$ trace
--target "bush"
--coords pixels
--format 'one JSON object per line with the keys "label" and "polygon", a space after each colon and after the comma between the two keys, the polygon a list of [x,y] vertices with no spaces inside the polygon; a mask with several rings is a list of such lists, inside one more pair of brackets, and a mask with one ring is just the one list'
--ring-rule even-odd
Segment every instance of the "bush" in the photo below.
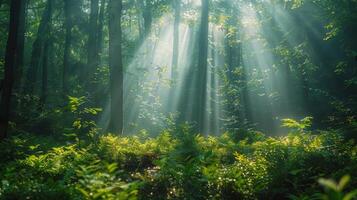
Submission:
{"label": "bush", "polygon": [[[304,128],[297,130],[294,124],[292,132],[285,137],[267,137],[259,133],[250,131],[244,132],[243,136],[238,136],[234,133],[225,133],[218,137],[195,135],[188,126],[184,126],[172,132],[165,132],[154,138],[150,138],[144,130],[136,136],[125,136],[106,135],[98,136],[95,142],[91,140],[84,142],[74,141],[66,144],[27,135],[14,136],[1,144],[0,189],[0,199],[138,199],[289,199],[321,199],[323,193],[327,199],[335,199],[330,196],[353,196],[341,191],[354,191],[357,181],[352,178],[346,190],[338,189],[343,187],[335,183],[321,178],[319,182],[327,188],[324,194],[317,182],[320,177],[339,178],[347,174],[357,178],[357,147],[353,141],[347,141],[336,132],[330,131],[308,131]],[[43,142],[50,145],[44,146],[38,142]],[[344,178],[342,183],[346,182],[348,178]]]}

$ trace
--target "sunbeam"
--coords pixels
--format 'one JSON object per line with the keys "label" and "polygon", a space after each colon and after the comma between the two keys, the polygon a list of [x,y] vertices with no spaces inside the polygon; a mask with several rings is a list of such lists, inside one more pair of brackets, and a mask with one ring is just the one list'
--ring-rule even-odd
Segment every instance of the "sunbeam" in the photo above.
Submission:
{"label": "sunbeam", "polygon": [[60,199],[69,200],[88,199],[129,200],[144,199],[243,199],[321,199],[342,200],[357,199],[357,121],[357,0],[62,0],[0,0],[0,199]]}

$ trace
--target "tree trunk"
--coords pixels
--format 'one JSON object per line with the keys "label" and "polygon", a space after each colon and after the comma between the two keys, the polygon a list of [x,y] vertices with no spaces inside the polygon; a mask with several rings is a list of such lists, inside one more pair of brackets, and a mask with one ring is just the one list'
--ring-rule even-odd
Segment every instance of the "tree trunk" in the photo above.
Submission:
{"label": "tree trunk", "polygon": [[110,82],[111,104],[111,114],[109,127],[109,131],[120,134],[122,134],[123,130],[123,74],[122,51],[121,43],[122,37],[121,23],[122,7],[122,0],[110,0],[109,11],[109,55],[110,77]]}
{"label": "tree trunk", "polygon": [[136,5],[135,3],[136,8],[138,11],[138,16],[137,14],[138,22],[139,38],[137,47],[140,48],[140,46],[144,40],[145,39],[143,27],[143,13],[142,13],[145,9],[144,5],[142,0],[136,0]]}
{"label": "tree trunk", "polygon": [[27,0],[23,0],[21,4],[20,13],[19,25],[18,30],[18,41],[17,46],[18,44],[17,50],[18,50],[15,67],[15,74],[14,89],[19,91],[22,87],[22,79],[24,64],[24,54],[25,34],[26,14]]}
{"label": "tree trunk", "polygon": [[176,78],[178,64],[179,52],[179,30],[180,20],[181,4],[181,0],[174,0],[174,7],[175,13],[174,20],[173,47],[172,67],[171,75],[171,79],[174,81],[175,81],[177,77]]}
{"label": "tree trunk", "polygon": [[40,24],[38,29],[37,36],[33,44],[32,50],[30,67],[27,72],[27,77],[26,81],[27,81],[25,88],[26,90],[25,92],[29,94],[33,94],[34,91],[37,84],[37,75],[41,61],[41,60],[43,53],[43,49],[45,40],[45,36],[48,31],[48,28],[50,20],[52,13],[52,6],[53,0],[48,0],[44,11],[41,20]]}
{"label": "tree trunk", "polygon": [[197,118],[198,128],[200,133],[204,133],[206,108],[207,84],[207,67],[208,61],[207,63],[208,51],[208,38],[209,16],[209,0],[202,0],[201,22],[200,27],[199,38],[199,42],[198,75],[198,83],[197,102],[198,106],[197,107],[198,111],[197,114]]}
{"label": "tree trunk", "polygon": [[[98,37],[98,16],[99,4],[99,0],[90,0],[91,4],[90,7],[91,7],[89,23],[89,29],[88,46],[87,69],[83,69],[87,72],[84,73],[89,79],[87,86],[93,86],[93,84],[91,84],[93,76],[94,76],[96,68],[98,67],[98,59],[99,55],[97,45]],[[87,88],[90,89],[92,88]]]}
{"label": "tree trunk", "polygon": [[8,39],[6,48],[5,63],[5,67],[4,80],[3,87],[1,95],[0,108],[0,140],[1,140],[7,137],[7,133],[11,103],[11,97],[13,84],[15,76],[15,63],[17,56],[18,38],[19,24],[23,9],[21,9],[21,5],[23,5],[23,0],[12,0],[10,7],[10,18]]}
{"label": "tree trunk", "polygon": [[48,38],[45,42],[44,47],[44,52],[42,64],[42,81],[41,96],[41,100],[40,98],[41,106],[40,104],[41,109],[44,109],[46,103],[48,91],[48,68],[49,60],[48,58],[50,54],[50,49],[49,45],[50,41]]}
{"label": "tree trunk", "polygon": [[240,51],[241,44],[239,42],[238,44],[239,37],[237,32],[229,32],[229,28],[230,26],[234,26],[238,23],[235,19],[229,23],[229,24],[225,31],[226,31],[225,44],[226,57],[227,69],[227,74],[228,80],[232,83],[235,81],[234,72],[236,68],[240,67],[240,60],[241,56]]}
{"label": "tree trunk", "polygon": [[62,82],[62,92],[65,97],[68,92],[67,79],[69,66],[70,64],[71,53],[70,52],[72,40],[73,17],[72,8],[71,3],[72,5],[72,0],[65,0],[64,4],[65,20],[65,35],[64,54],[63,63]]}
{"label": "tree trunk", "polygon": [[151,0],[145,0],[145,3],[143,11],[144,27],[144,38],[146,38],[150,34],[152,26],[152,4]]}
{"label": "tree trunk", "polygon": [[179,38],[180,36],[179,31],[181,7],[181,0],[174,0],[172,5],[175,12],[174,14],[173,41],[173,52],[172,56],[171,73],[171,78],[172,84],[170,89],[170,93],[168,102],[168,106],[170,111],[175,111],[174,104],[175,100],[175,96],[177,83],[178,68],[179,50]]}
{"label": "tree trunk", "polygon": [[98,22],[99,24],[98,23],[97,45],[97,51],[99,56],[98,59],[98,64],[102,63],[101,62],[101,56],[100,56],[102,52],[103,46],[103,30],[104,24],[105,8],[106,0],[101,0],[101,4],[100,9]]}
{"label": "tree trunk", "polygon": [[52,19],[50,18],[48,27],[48,31],[45,37],[46,37],[43,50],[42,70],[42,81],[40,105],[41,110],[42,109],[46,108],[45,107],[46,102],[48,93],[48,68],[50,60],[52,61],[53,60],[49,58],[51,54],[52,49],[52,45],[51,45],[53,40],[52,35]]}

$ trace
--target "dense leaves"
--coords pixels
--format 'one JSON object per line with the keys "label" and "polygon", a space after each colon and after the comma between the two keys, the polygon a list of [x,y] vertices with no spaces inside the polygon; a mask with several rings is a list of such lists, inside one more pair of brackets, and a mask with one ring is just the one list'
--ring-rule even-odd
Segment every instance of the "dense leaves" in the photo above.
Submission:
{"label": "dense leaves", "polygon": [[[269,137],[249,131],[245,138],[236,139],[236,133],[226,133],[219,137],[204,137],[191,133],[189,126],[184,126],[177,132],[164,132],[154,138],[150,138],[143,132],[137,136],[121,137],[110,135],[99,136],[97,143],[88,142],[82,143],[77,142],[56,147],[42,146],[35,137],[21,135],[10,138],[1,144],[1,175],[0,198],[5,199],[121,199],[281,199],[315,198],[320,199],[353,199],[356,192],[346,193],[341,191],[352,191],[356,185],[357,159],[356,145],[342,138],[337,132],[307,132],[303,130],[298,132],[292,131],[288,136],[280,137]],[[342,177],[339,185],[320,177],[334,178],[338,180]],[[2,155],[8,155],[8,149],[13,149],[11,158]],[[56,145],[49,138],[46,143]],[[318,184],[317,180],[325,187],[327,192]],[[291,124],[293,120],[287,120],[286,124]],[[348,173],[352,178],[344,177]]]}

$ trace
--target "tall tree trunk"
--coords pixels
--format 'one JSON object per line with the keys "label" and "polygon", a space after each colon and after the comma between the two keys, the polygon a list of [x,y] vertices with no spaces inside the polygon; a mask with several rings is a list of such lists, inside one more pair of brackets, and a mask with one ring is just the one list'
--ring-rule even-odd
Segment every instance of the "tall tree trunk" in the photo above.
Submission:
{"label": "tall tree trunk", "polygon": [[181,4],[181,0],[174,0],[174,4],[173,4],[175,12],[174,16],[174,20],[173,47],[172,67],[171,75],[171,79],[175,81],[177,77],[176,78],[178,64],[179,52],[179,28],[180,22]]}
{"label": "tall tree trunk", "polygon": [[40,104],[41,109],[44,109],[45,107],[46,102],[48,93],[48,70],[50,50],[50,39],[48,39],[45,41],[44,48],[44,52],[42,64],[42,81],[41,96],[41,100],[40,98],[41,106]]}
{"label": "tall tree trunk", "polygon": [[144,38],[146,38],[150,34],[152,26],[152,0],[145,0],[145,3],[143,11],[144,27]]}
{"label": "tall tree trunk", "polygon": [[27,72],[27,77],[26,81],[27,81],[25,88],[26,89],[25,93],[31,94],[33,93],[37,84],[37,75],[41,61],[41,60],[43,53],[43,49],[45,40],[45,36],[48,31],[49,24],[52,13],[52,6],[53,0],[48,0],[44,11],[41,20],[40,24],[38,29],[37,36],[33,44],[31,57],[31,61],[30,66]]}
{"label": "tall tree trunk", "polygon": [[[89,23],[89,28],[88,47],[87,68],[85,73],[84,74],[90,79],[88,82],[87,86],[93,86],[91,79],[93,78],[93,76],[98,65],[98,59],[99,55],[97,45],[98,37],[97,39],[98,29],[98,18],[99,4],[99,0],[90,0],[91,4],[90,7],[91,7]],[[87,88],[90,89],[92,88]]]}
{"label": "tall tree trunk", "polygon": [[17,49],[18,51],[16,61],[15,74],[14,89],[16,90],[20,90],[22,86],[22,79],[24,64],[24,54],[25,34],[26,14],[27,1],[28,2],[27,0],[23,0],[21,4],[20,13],[20,17],[18,31],[18,41],[17,45],[18,45]]}
{"label": "tall tree trunk", "polygon": [[207,63],[208,51],[208,38],[209,16],[209,0],[202,0],[201,23],[200,25],[199,40],[198,75],[198,82],[197,103],[197,107],[198,111],[197,114],[197,118],[198,128],[200,133],[204,133],[205,123],[206,108],[207,86],[207,67],[208,61]]}
{"label": "tall tree trunk", "polygon": [[233,44],[232,39],[234,39],[235,35],[233,36],[232,37],[229,33],[229,27],[227,27],[225,31],[227,32],[225,34],[228,36],[226,37],[225,38],[225,53],[226,57],[225,58],[227,66],[227,76],[230,83],[231,83],[235,80],[233,80],[234,76],[233,77],[234,68],[238,66],[236,64],[234,58],[239,55],[235,55],[236,51],[236,47],[234,43]]}
{"label": "tall tree trunk", "polygon": [[68,92],[67,79],[68,75],[68,71],[70,67],[70,63],[71,55],[70,51],[71,49],[72,38],[73,20],[73,9],[71,5],[74,2],[71,0],[65,0],[64,2],[65,22],[65,35],[64,54],[63,62],[62,81],[62,92],[65,97]]}
{"label": "tall tree trunk", "polygon": [[50,18],[48,27],[48,31],[45,37],[46,37],[43,50],[42,69],[42,80],[41,89],[40,108],[44,110],[46,102],[48,93],[48,68],[50,60],[53,60],[49,58],[51,54],[52,46],[52,40],[53,42],[52,33],[52,19]]}
{"label": "tall tree trunk", "polygon": [[1,95],[0,108],[0,140],[1,140],[7,137],[7,133],[11,103],[11,97],[14,79],[15,77],[15,62],[17,58],[18,36],[19,26],[20,20],[22,13],[21,5],[23,5],[23,0],[12,0],[10,7],[10,18],[8,39],[6,49],[5,62],[5,66],[4,81]]}
{"label": "tall tree trunk", "polygon": [[138,17],[138,26],[139,34],[139,38],[138,42],[140,44],[136,46],[138,46],[138,49],[144,40],[145,39],[143,27],[143,13],[142,13],[145,9],[143,2],[143,0],[136,0],[136,1],[135,5],[137,10],[138,10],[137,19]]}
{"label": "tall tree trunk", "polygon": [[122,49],[121,45],[122,41],[121,19],[122,11],[122,0],[110,0],[109,11],[109,55],[110,77],[110,82],[111,104],[111,114],[109,127],[109,131],[120,134],[122,134],[123,130],[123,72],[122,53]]}
{"label": "tall tree trunk", "polygon": [[101,0],[100,12],[99,13],[97,37],[97,46],[96,44],[98,55],[99,55],[98,60],[98,64],[102,63],[101,62],[101,55],[103,47],[103,32],[104,22],[105,10],[106,0]]}

